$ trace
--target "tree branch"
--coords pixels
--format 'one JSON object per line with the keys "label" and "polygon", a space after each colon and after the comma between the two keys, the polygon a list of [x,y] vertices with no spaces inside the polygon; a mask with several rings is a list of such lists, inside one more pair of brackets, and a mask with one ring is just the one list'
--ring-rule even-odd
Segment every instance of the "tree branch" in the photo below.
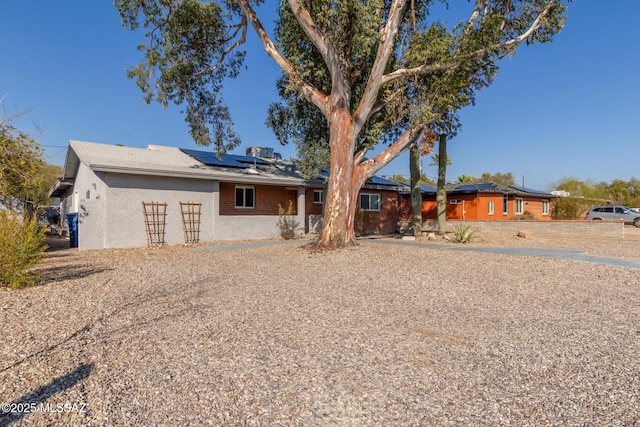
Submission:
{"label": "tree branch", "polygon": [[542,19],[548,14],[556,0],[552,0],[547,3],[545,8],[536,18],[529,28],[522,34],[505,42],[492,45],[458,57],[456,60],[442,64],[424,64],[420,66],[412,68],[404,68],[396,70],[383,76],[381,80],[383,85],[399,78],[439,71],[444,71],[456,68],[465,60],[478,58],[486,55],[492,51],[501,51],[500,58],[504,56],[515,48],[533,34],[533,32],[540,28]]}
{"label": "tree branch", "polygon": [[241,45],[245,43],[246,39],[247,27],[247,20],[246,15],[242,14],[241,22],[230,27],[236,28],[226,41],[230,41],[234,39],[237,35],[240,30],[242,30],[240,38],[234,42],[231,46],[224,51],[221,57],[217,63],[202,70],[194,75],[197,76],[216,70],[223,62],[229,53]]}
{"label": "tree branch", "polygon": [[264,47],[266,52],[292,81],[301,85],[302,93],[324,112],[326,108],[325,103],[326,95],[311,85],[305,83],[297,71],[293,66],[276,47],[253,9],[249,4],[248,0],[238,0],[237,2],[246,17],[256,32]]}
{"label": "tree branch", "polygon": [[357,168],[363,168],[363,175],[368,179],[400,154],[406,150],[409,146],[417,141],[423,133],[425,129],[424,127],[416,128],[411,127],[395,142],[388,147],[381,153],[371,159],[367,160],[356,165]]}
{"label": "tree branch", "polygon": [[[351,94],[350,76],[346,69],[340,66],[342,61],[336,50],[332,43],[328,41],[326,37],[316,25],[308,10],[304,8],[299,0],[287,0],[293,14],[300,24],[304,31],[321,55],[330,74],[331,80],[332,94],[339,93],[347,102]],[[328,113],[325,105],[317,105],[324,111]]]}
{"label": "tree branch", "polygon": [[385,82],[383,80],[384,71],[392,52],[399,26],[401,14],[407,0],[393,0],[391,4],[388,18],[385,26],[380,32],[378,49],[365,90],[359,104],[354,113],[355,132],[359,133],[362,128],[371,115],[380,89]]}

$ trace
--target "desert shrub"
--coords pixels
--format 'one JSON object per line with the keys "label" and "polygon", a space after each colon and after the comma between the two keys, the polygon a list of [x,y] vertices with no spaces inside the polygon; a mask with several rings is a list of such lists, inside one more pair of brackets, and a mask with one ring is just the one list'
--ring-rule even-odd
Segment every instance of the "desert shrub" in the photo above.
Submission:
{"label": "desert shrub", "polygon": [[29,270],[42,258],[47,247],[45,241],[45,230],[39,228],[35,220],[24,221],[19,216],[5,212],[0,212],[0,286],[17,289],[26,286],[33,285],[35,281],[35,273]]}
{"label": "desert shrub", "polygon": [[466,225],[456,225],[451,227],[451,235],[446,235],[447,239],[455,243],[468,243],[474,240],[476,236],[476,232],[470,226]]}
{"label": "desert shrub", "polygon": [[522,214],[519,214],[515,216],[510,217],[509,219],[514,221],[518,221],[535,220],[535,214],[532,212],[528,210],[524,210]]}
{"label": "desert shrub", "polygon": [[296,237],[296,231],[299,225],[299,221],[296,220],[296,211],[293,205],[293,201],[292,202],[290,199],[286,210],[279,204],[279,213],[278,228],[279,228],[281,237],[286,240],[292,239]]}

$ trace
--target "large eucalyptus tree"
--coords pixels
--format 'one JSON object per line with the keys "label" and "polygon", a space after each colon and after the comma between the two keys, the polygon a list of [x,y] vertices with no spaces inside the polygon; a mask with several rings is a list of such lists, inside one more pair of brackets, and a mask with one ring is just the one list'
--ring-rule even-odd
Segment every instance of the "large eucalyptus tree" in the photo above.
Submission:
{"label": "large eucalyptus tree", "polygon": [[491,84],[497,71],[496,61],[514,52],[521,43],[548,42],[563,27],[566,0],[477,0],[473,3],[467,2],[468,14],[458,25],[448,27],[430,15],[434,4],[433,0],[281,0],[277,6],[278,20],[275,36],[266,31],[258,13],[268,7],[260,0],[116,0],[124,25],[132,29],[142,24],[146,30],[146,43],[140,46],[145,55],[144,61],[129,71],[149,100],[154,98],[162,103],[174,102],[186,106],[186,116],[193,138],[200,144],[214,144],[218,150],[229,149],[239,142],[232,129],[230,115],[222,97],[224,79],[238,75],[245,53],[241,50],[249,27],[256,32],[267,53],[282,69],[283,78],[278,82],[284,103],[272,105],[268,121],[282,141],[293,140],[308,153],[323,153],[327,146],[330,170],[322,232],[317,243],[322,246],[337,247],[355,244],[354,219],[360,189],[370,177],[413,144],[433,141],[432,125],[445,115],[473,102],[475,91]]}

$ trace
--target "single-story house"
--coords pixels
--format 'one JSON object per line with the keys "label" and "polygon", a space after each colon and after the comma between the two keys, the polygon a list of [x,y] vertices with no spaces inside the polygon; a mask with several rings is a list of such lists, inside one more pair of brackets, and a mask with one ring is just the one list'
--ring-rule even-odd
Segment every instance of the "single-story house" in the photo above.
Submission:
{"label": "single-story house", "polygon": [[[551,219],[551,201],[556,197],[550,193],[517,186],[504,185],[492,182],[452,184],[446,186],[447,200],[446,219],[485,220],[498,220],[528,218],[545,221]],[[424,185],[421,187],[422,197],[422,216],[423,220],[437,219],[436,188]],[[406,184],[400,192],[401,210],[406,220],[412,217],[410,189]]]}
{"label": "single-story house", "polygon": [[[66,220],[69,213],[77,225],[77,243],[80,250],[91,249],[135,247],[164,243],[173,244],[198,241],[249,239],[279,237],[279,207],[287,208],[291,202],[300,233],[317,230],[321,224],[326,188],[326,173],[314,179],[307,180],[293,162],[281,160],[272,149],[247,149],[247,155],[217,154],[211,152],[156,145],[150,145],[145,149],[70,140],[62,175],[50,189],[49,196],[61,198],[61,218]],[[375,177],[364,186],[359,196],[362,232],[395,232],[397,225],[398,183]]]}

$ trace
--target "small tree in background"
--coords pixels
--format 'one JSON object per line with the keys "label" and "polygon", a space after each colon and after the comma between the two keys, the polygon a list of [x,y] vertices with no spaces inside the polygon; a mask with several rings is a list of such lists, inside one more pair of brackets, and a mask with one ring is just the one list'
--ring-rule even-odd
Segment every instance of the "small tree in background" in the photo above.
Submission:
{"label": "small tree in background", "polygon": [[37,142],[26,134],[16,129],[12,123],[13,118],[0,117],[0,195],[18,198],[22,200],[31,199],[42,182],[41,172],[45,164],[42,159],[42,150]]}
{"label": "small tree in background", "polygon": [[[15,128],[12,123],[16,116],[10,117],[0,116],[0,195],[8,199],[17,198],[24,201],[39,202],[46,201],[46,193],[42,196],[45,179],[46,165],[42,159],[42,151],[37,141]],[[0,286],[18,288],[33,284],[36,276],[29,271],[42,257],[46,247],[44,229],[40,230],[36,219],[27,219],[27,212],[0,212]]]}
{"label": "small tree in background", "polygon": [[458,183],[464,183],[487,182],[493,182],[499,184],[510,186],[515,186],[516,182],[514,176],[512,172],[503,173],[499,172],[494,173],[484,172],[480,177],[476,177],[469,175],[464,174],[458,177],[457,180]]}
{"label": "small tree in background", "polygon": [[552,219],[559,220],[576,220],[580,218],[594,205],[598,204],[598,200],[572,197],[559,197],[554,199],[551,214]]}

